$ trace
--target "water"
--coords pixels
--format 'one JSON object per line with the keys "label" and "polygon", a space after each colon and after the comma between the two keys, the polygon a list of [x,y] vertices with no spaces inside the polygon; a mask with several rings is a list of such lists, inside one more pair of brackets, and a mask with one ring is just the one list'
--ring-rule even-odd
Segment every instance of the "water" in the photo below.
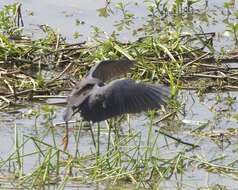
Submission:
{"label": "water", "polygon": [[[86,40],[90,38],[90,34],[92,31],[93,26],[99,27],[104,31],[109,34],[115,30],[115,22],[121,19],[121,14],[119,10],[115,10],[115,14],[109,18],[101,17],[98,16],[98,9],[106,6],[106,2],[104,0],[100,0],[94,1],[95,0],[85,1],[77,1],[71,0],[66,3],[62,0],[58,1],[50,1],[45,0],[36,2],[28,1],[17,1],[21,2],[23,7],[24,7],[23,12],[24,21],[26,30],[28,34],[36,38],[41,36],[42,32],[40,30],[38,26],[44,24],[51,26],[57,31],[65,37],[68,41],[72,42]],[[136,17],[146,16],[146,6],[133,6],[135,1],[128,1],[128,10],[133,12]],[[133,38],[132,32],[125,31],[121,31],[121,39],[126,41]],[[73,38],[73,33],[78,32],[84,36],[76,40]],[[76,24],[76,19],[80,21],[86,23],[78,26]],[[15,2],[13,1],[3,0],[2,6],[3,4]],[[135,23],[135,27],[142,24],[140,19],[139,23]]]}
{"label": "water", "polygon": [[[222,101],[217,103],[216,99],[218,95],[217,93],[210,93],[204,96],[202,102],[194,91],[181,91],[180,98],[185,104],[184,113],[180,115],[180,118],[171,123],[162,123],[159,127],[172,127],[174,135],[188,142],[199,144],[200,148],[193,151],[191,154],[198,155],[202,155],[204,159],[211,160],[220,156],[225,156],[220,161],[220,165],[225,165],[237,159],[237,133],[229,139],[229,143],[225,138],[223,144],[213,140],[209,136],[209,132],[215,132],[219,135],[224,133],[231,128],[237,129],[237,122],[233,116],[237,113],[238,107],[237,100],[231,107],[226,104],[229,95],[237,98],[237,92],[230,92],[220,93]],[[102,0],[94,0],[82,1],[68,0],[67,3],[63,0],[51,1],[44,0],[40,1],[34,1],[26,0],[21,1],[26,34],[35,38],[39,38],[43,36],[43,32],[39,29],[39,25],[46,24],[52,27],[60,33],[70,42],[80,42],[84,40],[90,40],[92,37],[93,26],[99,27],[109,35],[116,30],[115,24],[121,19],[122,15],[119,10],[113,9],[114,15],[106,18],[98,16],[98,9],[106,6],[106,2]],[[64,130],[64,126],[57,124],[62,122],[63,107],[56,107],[53,123],[55,128],[50,129],[47,121],[42,110],[42,104],[36,103],[26,108],[18,109],[16,113],[0,112],[0,142],[3,146],[0,147],[0,159],[4,160],[14,151],[15,143],[15,135],[14,131],[18,131],[19,139],[22,143],[27,138],[26,135],[38,136],[45,133],[44,142],[54,144],[52,137],[52,130],[55,135],[56,146],[60,148]],[[185,173],[181,181],[173,177],[162,184],[163,189],[174,189],[178,188],[178,181],[180,186],[184,189],[195,189],[201,187],[218,184],[226,186],[229,189],[238,189],[238,181],[226,175],[210,173],[203,169],[199,169],[188,168]],[[145,5],[140,1],[126,1],[130,4],[126,8],[135,14],[135,18],[134,22],[129,28],[120,32],[120,40],[125,41],[132,41],[143,35],[140,33],[134,36],[132,28],[142,27],[145,22],[145,18],[148,13]],[[83,130],[80,139],[80,145],[77,147],[73,134],[74,127],[80,124],[72,124],[70,127],[71,132],[69,146],[70,152],[74,153],[78,148],[81,155],[94,150],[92,139],[88,130]],[[138,114],[132,117],[131,126],[137,132],[146,133],[147,129],[146,126],[149,122],[146,115],[142,114]],[[216,16],[216,22],[208,24],[201,22],[205,32],[216,32],[222,35],[225,30],[223,22],[224,16]],[[39,164],[43,158],[34,155],[24,158],[24,172],[26,173]],[[218,52],[222,46],[230,48],[233,43],[232,38],[216,38],[215,45]],[[66,189],[86,189],[105,188],[108,184],[100,184],[99,187],[91,184],[85,185],[75,185],[71,184]],[[174,154],[179,148],[174,144],[161,149],[162,155],[166,157]],[[194,135],[190,132],[203,124],[207,126],[207,133],[200,136]],[[209,9],[213,10],[223,6],[224,1],[209,1]],[[35,152],[35,147],[30,141],[25,144],[25,154]],[[29,116],[30,110],[40,110],[41,117]],[[162,147],[173,140],[161,138],[158,145]],[[101,143],[104,151],[107,137],[106,132],[102,134]],[[75,32],[79,32],[82,36],[76,39],[72,38]],[[2,0],[0,7],[5,4],[15,2],[8,0]],[[78,26],[76,24],[76,19],[85,23]],[[127,131],[128,124],[126,122],[123,130]],[[102,128],[106,130],[106,125],[102,123]],[[234,10],[238,8],[236,2]],[[113,1],[114,4],[120,1]]]}

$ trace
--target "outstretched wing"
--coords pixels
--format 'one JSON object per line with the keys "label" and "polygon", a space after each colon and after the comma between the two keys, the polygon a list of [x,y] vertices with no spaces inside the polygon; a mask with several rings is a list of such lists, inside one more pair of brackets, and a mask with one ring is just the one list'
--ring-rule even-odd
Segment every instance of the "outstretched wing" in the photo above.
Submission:
{"label": "outstretched wing", "polygon": [[103,82],[117,78],[122,75],[128,72],[130,68],[134,65],[135,61],[132,61],[128,59],[122,59],[118,60],[108,60],[102,61],[94,66],[95,67],[92,67],[87,76],[87,77],[90,76],[91,77],[100,79]]}
{"label": "outstretched wing", "polygon": [[115,80],[107,85],[99,88],[93,91],[89,98],[88,111],[89,114],[82,112],[83,116],[88,120],[97,121],[101,121],[107,119],[111,117],[120,115],[126,113],[137,113],[148,110],[152,109],[159,108],[166,103],[169,95],[170,95],[170,91],[168,87],[162,86],[152,85],[137,83],[132,80]]}

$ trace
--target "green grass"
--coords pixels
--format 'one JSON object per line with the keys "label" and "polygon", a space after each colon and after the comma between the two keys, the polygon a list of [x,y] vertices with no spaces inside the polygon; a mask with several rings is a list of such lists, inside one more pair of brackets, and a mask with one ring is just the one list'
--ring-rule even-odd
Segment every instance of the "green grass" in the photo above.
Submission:
{"label": "green grass", "polygon": [[[211,123],[198,125],[198,127],[187,130],[181,120],[186,102],[181,101],[181,89],[195,89],[202,99],[205,92],[228,90],[237,90],[237,69],[228,69],[222,63],[229,61],[230,56],[225,52],[221,52],[218,56],[212,43],[214,39],[213,33],[205,33],[194,26],[190,16],[194,15],[194,20],[204,19],[204,14],[198,11],[192,12],[191,8],[195,7],[194,1],[174,1],[172,10],[168,10],[168,2],[156,1],[148,1],[148,17],[142,31],[138,28],[137,32],[145,35],[136,41],[125,43],[119,41],[115,33],[103,40],[101,31],[96,28],[93,43],[89,42],[76,44],[69,44],[56,32],[48,26],[44,26],[45,37],[37,40],[26,38],[20,25],[21,17],[21,4],[14,4],[6,6],[0,11],[0,91],[0,111],[13,111],[19,108],[29,108],[29,102],[40,104],[39,110],[35,107],[22,117],[34,120],[34,128],[27,132],[14,125],[14,148],[0,160],[0,170],[7,179],[6,187],[36,189],[48,187],[56,187],[61,190],[70,185],[79,186],[83,184],[93,185],[98,184],[106,186],[110,183],[109,189],[120,189],[121,184],[130,189],[154,189],[163,188],[166,183],[177,184],[177,189],[183,189],[183,179],[191,174],[191,170],[206,172],[210,174],[217,174],[237,180],[237,160],[219,152],[213,156],[203,153],[204,142],[209,142],[211,146],[218,147],[223,150],[237,134],[237,130],[232,127],[221,132],[214,131]],[[146,120],[135,125],[136,116],[124,116],[93,125],[93,130],[96,146],[94,147],[91,139],[90,132],[82,121],[75,123],[71,125],[70,150],[62,151],[61,141],[63,128],[54,126],[54,121],[58,107],[41,104],[44,100],[42,95],[61,95],[72,86],[67,78],[80,79],[98,61],[108,59],[117,59],[122,57],[136,60],[137,64],[127,76],[140,81],[166,84],[170,86],[173,95],[166,110],[160,111],[153,111],[146,113]],[[135,16],[127,10],[127,5],[120,3],[114,8],[122,12],[122,19],[117,24],[119,31],[132,25]],[[199,186],[199,189],[226,189],[221,184]],[[236,103],[234,97],[229,95],[225,100],[231,112],[232,106]],[[215,106],[222,102],[222,96],[217,96]],[[224,115],[217,113],[216,119],[225,119]],[[33,158],[37,164],[30,164],[30,170],[28,161]],[[236,39],[236,30],[229,25],[229,31],[233,31]],[[49,67],[53,71],[49,74],[45,72]],[[113,10],[106,13],[112,14]],[[205,13],[208,18],[210,13]],[[30,127],[26,125],[24,129]]]}

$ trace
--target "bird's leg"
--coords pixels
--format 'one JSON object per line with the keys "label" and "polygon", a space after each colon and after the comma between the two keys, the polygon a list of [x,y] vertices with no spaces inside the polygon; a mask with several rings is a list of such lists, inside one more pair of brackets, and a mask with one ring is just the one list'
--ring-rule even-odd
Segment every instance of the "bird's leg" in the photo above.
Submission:
{"label": "bird's leg", "polygon": [[63,150],[66,151],[66,150],[68,146],[68,136],[69,132],[68,127],[68,121],[66,121],[65,134],[65,136],[63,138],[63,143],[62,143],[64,146]]}
{"label": "bird's leg", "polygon": [[94,135],[92,128],[92,123],[90,121],[89,126],[90,124],[90,129],[89,129],[91,134],[94,146],[96,149],[96,143]]}
{"label": "bird's leg", "polygon": [[[111,137],[112,133],[111,135],[112,128],[110,124],[109,124],[107,120],[105,120],[106,125],[108,128],[108,140],[107,144],[108,142],[107,147],[107,162],[109,167],[111,167],[110,160],[109,161],[110,155],[110,151]],[[113,146],[114,146],[114,142],[112,141]]]}
{"label": "bird's leg", "polygon": [[96,155],[97,163],[98,163],[100,152],[100,125],[101,124],[97,123],[97,142],[96,146],[97,144],[96,149]]}
{"label": "bird's leg", "polygon": [[97,123],[97,151],[99,155],[100,153],[100,145],[99,147],[100,143],[100,125],[101,124]]}

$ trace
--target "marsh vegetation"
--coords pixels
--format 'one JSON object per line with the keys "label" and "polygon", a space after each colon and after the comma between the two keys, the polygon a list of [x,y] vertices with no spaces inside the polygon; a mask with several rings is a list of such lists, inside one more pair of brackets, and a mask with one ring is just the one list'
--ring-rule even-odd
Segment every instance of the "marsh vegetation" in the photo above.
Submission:
{"label": "marsh vegetation", "polygon": [[[238,88],[238,26],[237,22],[238,16],[237,5],[235,1],[173,0],[169,1],[155,0],[121,2],[108,0],[93,10],[99,22],[104,23],[105,27],[100,27],[100,23],[91,26],[90,20],[84,20],[75,13],[61,11],[63,17],[74,21],[74,28],[62,27],[73,32],[70,36],[62,34],[53,26],[42,23],[29,29],[28,17],[37,17],[33,11],[24,8],[25,4],[17,3],[0,5],[0,164],[0,189],[96,189],[182,189],[217,190],[236,189],[238,183],[237,134],[238,106],[236,97]],[[104,60],[122,58],[135,59],[137,64],[126,77],[139,81],[169,85],[172,95],[167,106],[159,110],[155,110],[140,114],[125,115],[93,125],[96,147],[90,134],[88,123],[83,121],[78,114],[69,124],[70,130],[69,148],[63,151],[62,141],[65,125],[61,116],[66,105],[65,99],[77,80],[81,79],[95,63]]]}

